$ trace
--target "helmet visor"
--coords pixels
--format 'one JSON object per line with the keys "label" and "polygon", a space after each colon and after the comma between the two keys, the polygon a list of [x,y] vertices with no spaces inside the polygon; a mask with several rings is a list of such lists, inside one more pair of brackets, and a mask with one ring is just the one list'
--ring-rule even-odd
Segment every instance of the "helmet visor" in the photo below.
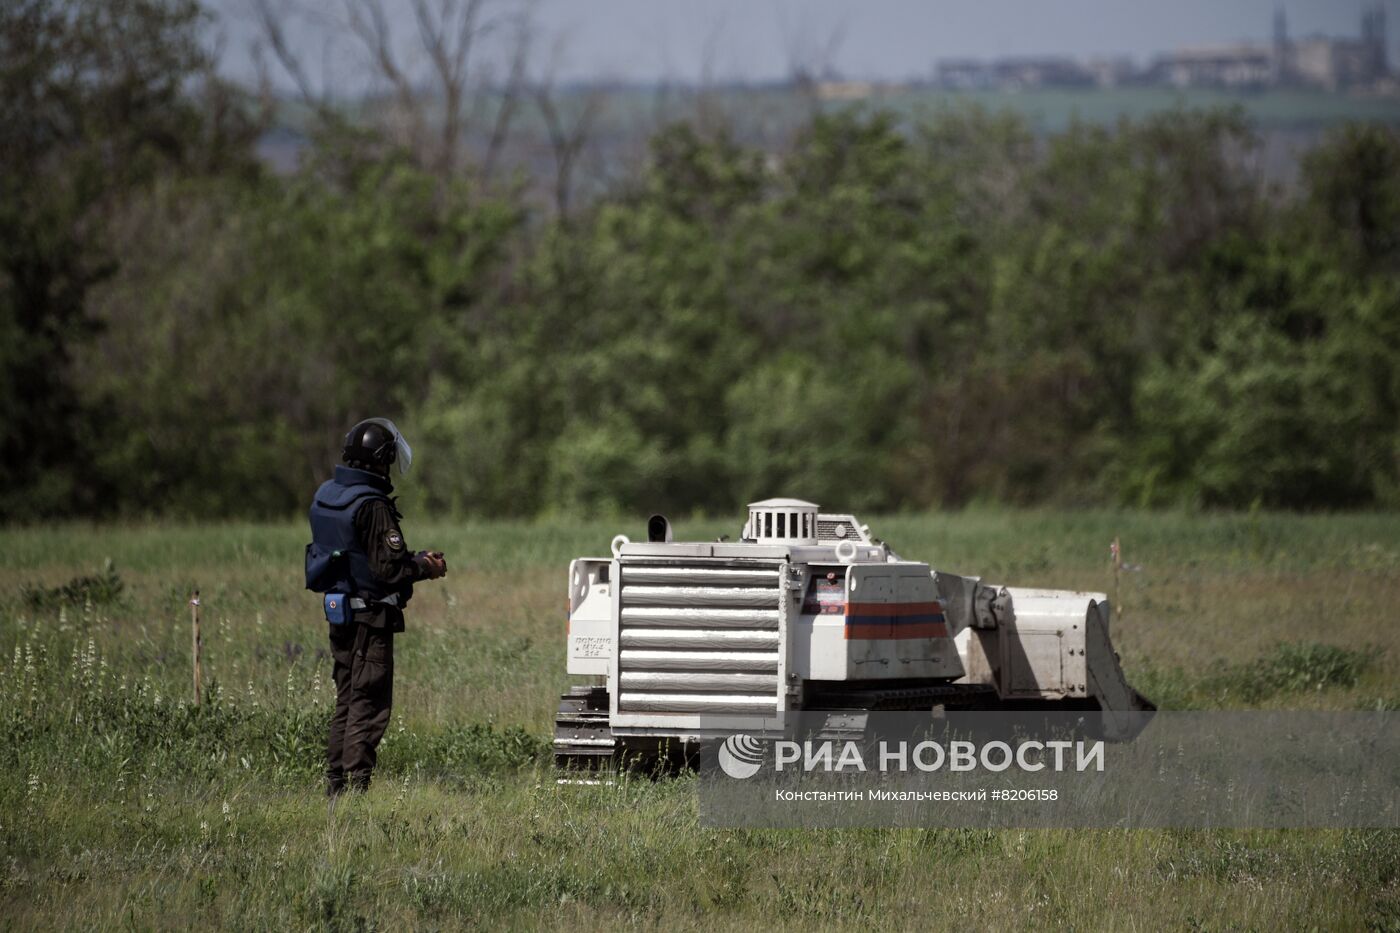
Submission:
{"label": "helmet visor", "polygon": [[383,426],[393,435],[396,449],[396,461],[401,475],[407,474],[412,462],[412,449],[402,434],[393,422],[385,418],[372,418],[367,421]]}

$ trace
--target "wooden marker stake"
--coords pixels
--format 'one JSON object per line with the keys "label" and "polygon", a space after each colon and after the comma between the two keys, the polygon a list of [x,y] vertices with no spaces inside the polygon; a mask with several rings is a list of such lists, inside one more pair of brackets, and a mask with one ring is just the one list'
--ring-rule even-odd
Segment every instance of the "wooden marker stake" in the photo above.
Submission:
{"label": "wooden marker stake", "polygon": [[1113,598],[1116,621],[1121,621],[1123,609],[1121,599],[1120,579],[1122,564],[1121,542],[1119,536],[1114,537],[1111,548],[1113,564],[1114,592]]}
{"label": "wooden marker stake", "polygon": [[202,686],[201,657],[202,642],[200,624],[200,602],[199,591],[195,590],[190,603],[192,614],[192,658],[194,703],[197,707],[201,701]]}

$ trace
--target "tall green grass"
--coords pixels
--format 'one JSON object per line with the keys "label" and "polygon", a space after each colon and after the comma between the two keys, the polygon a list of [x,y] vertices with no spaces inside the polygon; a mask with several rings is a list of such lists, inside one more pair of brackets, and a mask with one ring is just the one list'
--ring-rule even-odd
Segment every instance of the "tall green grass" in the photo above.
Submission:
{"label": "tall green grass", "polygon": [[[570,556],[605,553],[612,533],[641,534],[640,521],[408,525],[410,544],[447,550],[453,571],[439,585],[420,588],[398,647],[396,707],[374,789],[329,811],[319,789],[321,737],[333,697],[317,598],[300,590],[300,526],[80,526],[0,530],[0,901],[12,926],[317,928],[666,926],[679,928],[828,927],[1400,928],[1400,840],[1395,832],[705,831],[697,827],[693,780],[622,780],[613,787],[556,787],[548,765],[548,731],[564,675],[564,569]],[[1400,525],[1392,517],[975,511],[869,520],[904,556],[1007,583],[1114,590],[1106,545],[1119,534],[1132,570],[1122,574],[1114,636],[1130,680],[1165,707],[1371,708],[1399,706]],[[206,697],[191,704],[189,591],[202,590]],[[681,537],[733,535],[733,521],[679,520]]]}

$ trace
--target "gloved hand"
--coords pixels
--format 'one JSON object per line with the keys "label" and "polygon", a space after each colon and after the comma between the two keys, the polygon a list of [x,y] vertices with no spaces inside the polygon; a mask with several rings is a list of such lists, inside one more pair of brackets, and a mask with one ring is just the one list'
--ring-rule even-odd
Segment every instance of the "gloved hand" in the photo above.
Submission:
{"label": "gloved hand", "polygon": [[419,551],[414,555],[413,560],[418,567],[420,578],[428,580],[437,579],[446,575],[447,569],[445,558],[442,552]]}

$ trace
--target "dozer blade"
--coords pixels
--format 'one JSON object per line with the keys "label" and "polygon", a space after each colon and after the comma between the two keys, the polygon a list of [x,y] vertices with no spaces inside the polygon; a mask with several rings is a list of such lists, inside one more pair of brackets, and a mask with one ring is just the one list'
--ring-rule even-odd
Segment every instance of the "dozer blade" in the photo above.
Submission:
{"label": "dozer blade", "polygon": [[1118,741],[1129,741],[1143,730],[1157,706],[1128,684],[1109,636],[1109,623],[1110,603],[1104,601],[1091,603],[1086,616],[1085,643],[1089,692],[1099,703],[1103,715],[1102,724],[1105,737]]}

